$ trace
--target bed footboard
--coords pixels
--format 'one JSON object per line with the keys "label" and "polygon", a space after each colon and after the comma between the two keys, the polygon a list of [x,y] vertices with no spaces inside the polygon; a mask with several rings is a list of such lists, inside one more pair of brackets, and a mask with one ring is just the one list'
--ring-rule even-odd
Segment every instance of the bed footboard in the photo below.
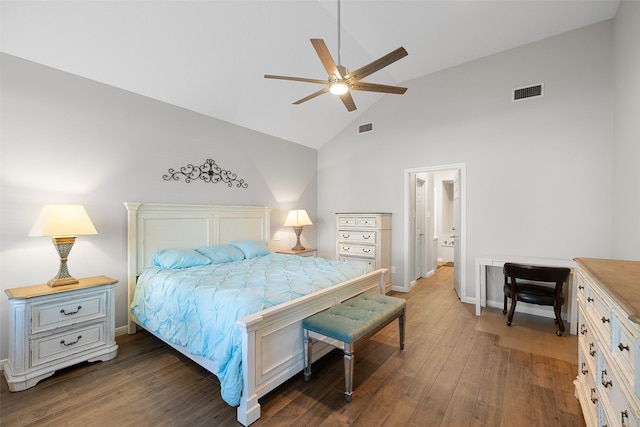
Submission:
{"label": "bed footboard", "polygon": [[[258,399],[304,369],[304,356],[302,320],[311,315],[331,307],[363,292],[371,292],[384,294],[384,276],[387,269],[379,269],[366,275],[356,278],[292,301],[242,318],[237,321],[242,333],[242,347],[243,390],[240,404],[237,410],[237,420],[247,427],[260,417],[260,406]],[[317,359],[331,350],[332,346],[319,344],[314,350],[314,355]]]}

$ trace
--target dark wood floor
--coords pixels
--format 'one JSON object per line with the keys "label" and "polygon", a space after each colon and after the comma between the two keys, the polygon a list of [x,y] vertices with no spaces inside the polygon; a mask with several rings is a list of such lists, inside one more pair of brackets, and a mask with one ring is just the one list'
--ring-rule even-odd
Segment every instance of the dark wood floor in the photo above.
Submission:
{"label": "dark wood floor", "polygon": [[[477,330],[478,319],[474,314],[474,306],[459,303],[452,286],[452,267],[442,267],[434,276],[418,282],[410,294],[394,294],[407,299],[408,315],[406,346],[402,352],[397,348],[397,322],[393,323],[362,346],[356,354],[355,389],[352,403],[346,404],[343,395],[343,356],[336,350],[315,364],[313,380],[307,384],[299,375],[262,399],[262,416],[253,426],[517,426],[585,426],[579,406],[574,396],[572,381],[577,371],[576,363],[502,346],[498,335]],[[83,364],[60,371],[31,389],[16,393],[9,392],[5,381],[0,379],[0,424],[5,426],[238,426],[235,409],[226,405],[219,396],[219,386],[214,376],[145,332],[116,338],[120,346],[118,357],[112,361]],[[527,334],[527,339],[536,339],[535,335]]]}

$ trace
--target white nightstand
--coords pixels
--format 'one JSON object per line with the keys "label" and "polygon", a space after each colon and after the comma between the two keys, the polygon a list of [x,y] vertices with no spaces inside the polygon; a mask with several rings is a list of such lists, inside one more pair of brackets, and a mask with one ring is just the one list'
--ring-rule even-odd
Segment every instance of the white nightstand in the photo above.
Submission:
{"label": "white nightstand", "polygon": [[9,298],[9,318],[8,361],[5,366],[4,372],[10,391],[21,391],[34,386],[41,380],[54,374],[56,370],[86,361],[105,361],[117,357],[118,346],[115,340],[114,292],[117,281],[104,275],[80,279],[78,284],[52,287],[45,284],[9,289],[5,291]]}
{"label": "white nightstand", "polygon": [[296,255],[304,257],[315,257],[317,253],[317,249],[305,249],[300,251],[294,250],[281,250],[276,252],[276,253],[289,255]]}

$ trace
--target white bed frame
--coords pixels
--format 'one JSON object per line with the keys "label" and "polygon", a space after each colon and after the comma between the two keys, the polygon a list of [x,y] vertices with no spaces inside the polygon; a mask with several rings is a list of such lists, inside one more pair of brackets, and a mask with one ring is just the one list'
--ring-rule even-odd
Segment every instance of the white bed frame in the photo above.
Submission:
{"label": "white bed frame", "polygon": [[[238,324],[242,333],[243,390],[237,413],[237,420],[246,426],[260,418],[260,405],[258,399],[288,379],[302,371],[304,354],[301,321],[305,318],[363,292],[384,293],[384,269],[380,269],[360,277],[340,283],[331,287],[239,319]],[[137,278],[145,268],[151,266],[153,256],[157,250],[164,248],[194,248],[206,245],[223,245],[235,240],[255,240],[270,241],[270,207],[167,204],[153,204],[126,202],[128,229],[128,302],[132,301]],[[184,347],[167,343],[211,372],[215,370],[213,362],[203,357],[189,354]],[[129,333],[133,335],[141,324],[128,309],[129,316]],[[314,350],[314,359],[319,358],[333,348],[328,345],[318,345]]]}

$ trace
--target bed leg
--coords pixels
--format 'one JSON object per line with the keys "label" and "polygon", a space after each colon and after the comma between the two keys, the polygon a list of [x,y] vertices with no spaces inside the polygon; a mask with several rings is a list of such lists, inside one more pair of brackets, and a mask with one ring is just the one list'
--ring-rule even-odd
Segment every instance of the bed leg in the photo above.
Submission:
{"label": "bed leg", "polygon": [[304,380],[309,383],[311,376],[312,354],[312,350],[313,340],[309,336],[309,331],[305,329],[304,342],[304,348],[305,352],[304,363]]}
{"label": "bed leg", "polygon": [[241,399],[240,404],[237,409],[237,419],[243,426],[248,426],[260,418],[261,407],[258,401],[258,396],[254,394],[251,399],[245,399],[244,396]]}

